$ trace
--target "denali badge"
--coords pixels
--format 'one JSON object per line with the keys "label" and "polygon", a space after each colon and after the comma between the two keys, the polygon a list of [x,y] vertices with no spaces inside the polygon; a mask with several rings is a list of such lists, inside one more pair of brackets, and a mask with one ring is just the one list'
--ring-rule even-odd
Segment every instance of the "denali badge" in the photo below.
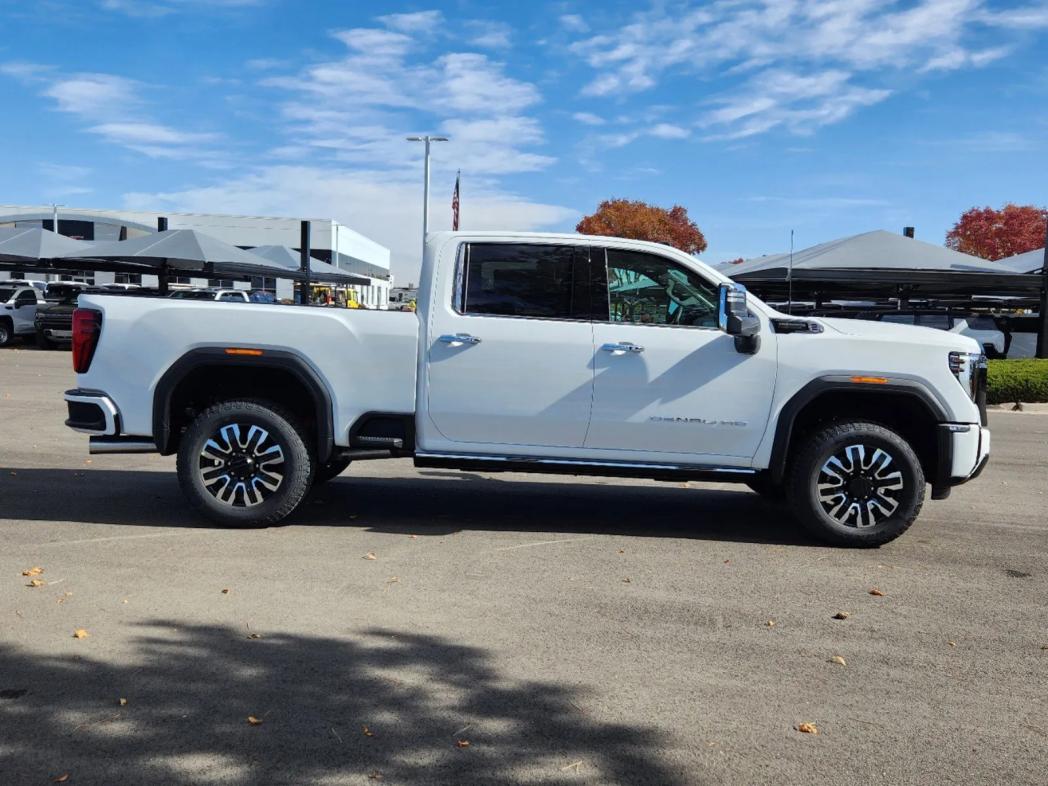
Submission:
{"label": "denali badge", "polygon": [[711,420],[702,418],[650,416],[649,421],[654,422],[665,422],[714,426],[724,426],[745,427],[748,422],[739,420]]}

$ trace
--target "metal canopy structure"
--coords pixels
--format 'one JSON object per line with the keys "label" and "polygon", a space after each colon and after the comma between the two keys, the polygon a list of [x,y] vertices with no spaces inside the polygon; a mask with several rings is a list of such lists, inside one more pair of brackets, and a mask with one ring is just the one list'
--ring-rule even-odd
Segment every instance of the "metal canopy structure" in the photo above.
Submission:
{"label": "metal canopy structure", "polygon": [[152,272],[160,274],[202,272],[210,277],[235,276],[255,276],[300,279],[302,274],[195,230],[165,230],[154,234],[128,240],[92,244],[89,248],[58,256],[57,260],[68,262],[122,262],[136,264],[148,269],[137,272]]}
{"label": "metal canopy structure", "polygon": [[[312,281],[342,285],[366,285],[370,283],[368,279],[347,273],[336,267],[314,257],[309,257],[309,263]],[[299,270],[301,261],[299,252],[289,247],[280,245],[268,245],[250,249],[250,253],[278,265],[287,270]]]}
{"label": "metal canopy structure", "polygon": [[1024,253],[1001,259],[992,264],[1002,265],[1007,268],[1012,272],[1024,274],[1041,272],[1045,264],[1046,254],[1046,248],[1041,248]]}
{"label": "metal canopy structure", "polygon": [[37,227],[30,228],[10,228],[0,229],[0,262],[12,263],[22,267],[68,254],[84,252],[93,247],[91,243],[66,237],[51,231]]}

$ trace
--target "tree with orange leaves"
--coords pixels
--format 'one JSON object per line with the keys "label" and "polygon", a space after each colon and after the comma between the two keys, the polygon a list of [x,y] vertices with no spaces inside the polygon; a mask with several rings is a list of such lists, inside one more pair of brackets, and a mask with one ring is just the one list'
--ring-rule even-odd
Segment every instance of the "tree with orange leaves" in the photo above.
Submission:
{"label": "tree with orange leaves", "polygon": [[999,210],[988,207],[972,208],[964,213],[946,236],[946,244],[949,248],[989,260],[996,260],[1044,247],[1048,217],[1048,209],[1029,205],[1022,206],[1009,203]]}
{"label": "tree with orange leaves", "polygon": [[583,234],[612,236],[657,242],[672,246],[691,254],[696,254],[706,250],[707,244],[704,235],[689,217],[686,208],[676,205],[667,209],[641,202],[622,199],[612,199],[601,202],[595,213],[584,218],[577,224],[576,231]]}

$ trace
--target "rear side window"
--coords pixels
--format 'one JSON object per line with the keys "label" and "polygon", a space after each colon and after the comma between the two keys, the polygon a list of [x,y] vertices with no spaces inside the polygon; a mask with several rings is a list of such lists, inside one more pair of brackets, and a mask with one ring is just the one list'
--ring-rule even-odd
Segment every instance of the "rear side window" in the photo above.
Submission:
{"label": "rear side window", "polygon": [[949,317],[945,314],[922,314],[919,324],[925,327],[933,328],[943,330],[949,330],[951,326]]}
{"label": "rear side window", "polygon": [[562,319],[578,318],[589,307],[588,265],[584,256],[573,247],[523,244],[471,244],[465,248],[464,272],[458,308],[463,314]]}

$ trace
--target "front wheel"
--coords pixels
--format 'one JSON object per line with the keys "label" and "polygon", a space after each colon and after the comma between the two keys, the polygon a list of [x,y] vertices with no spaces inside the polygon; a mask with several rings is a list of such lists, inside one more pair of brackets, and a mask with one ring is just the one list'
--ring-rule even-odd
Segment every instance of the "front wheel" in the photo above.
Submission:
{"label": "front wheel", "polygon": [[225,526],[238,527],[266,526],[281,521],[296,508],[310,488],[315,464],[304,429],[293,415],[276,405],[263,401],[235,400],[216,404],[201,412],[191,423],[183,436],[178,450],[177,467],[180,484],[190,503],[205,516]]}
{"label": "front wheel", "polygon": [[13,329],[9,323],[4,320],[0,320],[0,346],[7,346],[13,339],[14,334]]}
{"label": "front wheel", "polygon": [[38,330],[36,333],[36,344],[38,348],[45,350],[51,350],[55,348],[55,342],[48,338],[43,332]]}
{"label": "front wheel", "polygon": [[900,435],[881,425],[869,421],[832,424],[808,437],[793,460],[787,486],[788,499],[799,522],[818,538],[836,545],[856,547],[874,547],[892,541],[908,529],[919,513],[924,499],[926,481],[918,458],[911,447]]}

